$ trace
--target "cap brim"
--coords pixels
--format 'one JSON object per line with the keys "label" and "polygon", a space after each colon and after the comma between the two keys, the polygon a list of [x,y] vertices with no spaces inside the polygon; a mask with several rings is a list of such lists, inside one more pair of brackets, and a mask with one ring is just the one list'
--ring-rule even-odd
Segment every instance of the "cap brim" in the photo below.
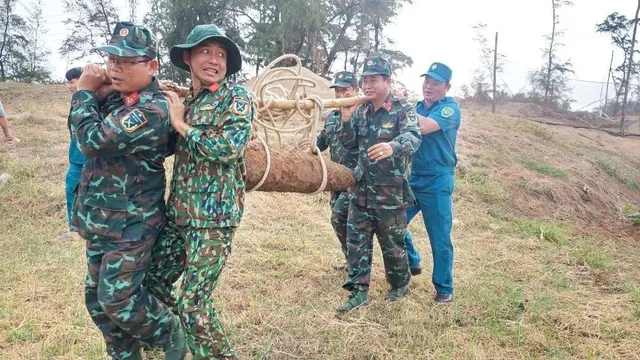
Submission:
{"label": "cap brim", "polygon": [[148,56],[142,48],[138,50],[130,48],[113,45],[106,45],[94,48],[93,50],[103,52],[111,55],[123,57],[129,57]]}
{"label": "cap brim", "polygon": [[330,86],[330,88],[345,88],[353,87],[357,86],[357,85],[349,83],[343,82],[336,82],[336,83]]}
{"label": "cap brim", "polygon": [[229,76],[234,74],[241,70],[242,60],[239,49],[235,43],[226,37],[218,36],[210,36],[202,39],[195,43],[181,44],[173,46],[170,50],[170,58],[172,63],[177,67],[186,71],[190,72],[190,67],[184,61],[183,54],[207,40],[214,40],[222,43],[227,51],[227,71],[225,76]]}
{"label": "cap brim", "polygon": [[432,72],[428,72],[426,73],[421,75],[421,77],[423,77],[427,76],[431,77],[437,81],[442,82],[446,82],[447,80],[440,75]]}
{"label": "cap brim", "polygon": [[376,75],[387,75],[388,77],[388,74],[380,72],[364,72],[360,74],[360,77]]}

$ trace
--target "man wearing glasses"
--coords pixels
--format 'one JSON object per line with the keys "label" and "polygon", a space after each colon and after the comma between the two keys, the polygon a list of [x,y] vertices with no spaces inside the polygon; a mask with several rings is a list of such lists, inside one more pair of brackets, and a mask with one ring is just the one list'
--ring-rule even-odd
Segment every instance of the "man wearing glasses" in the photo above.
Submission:
{"label": "man wearing glasses", "polygon": [[[86,239],[88,270],[85,287],[85,301],[92,319],[102,332],[109,355],[116,359],[130,359],[141,360],[140,342],[164,347],[166,359],[183,359],[186,352],[185,336],[179,319],[166,305],[150,294],[142,284],[150,261],[151,249],[165,221],[165,204],[164,200],[165,174],[163,163],[169,149],[169,107],[154,76],[158,68],[156,41],[145,26],[120,21],[116,26],[110,43],[97,49],[108,54],[108,68],[106,72],[97,65],[85,65],[72,99],[70,122],[71,130],[86,158],[73,211],[73,224],[81,236]],[[106,83],[110,83],[115,91],[102,100],[100,95]]]}

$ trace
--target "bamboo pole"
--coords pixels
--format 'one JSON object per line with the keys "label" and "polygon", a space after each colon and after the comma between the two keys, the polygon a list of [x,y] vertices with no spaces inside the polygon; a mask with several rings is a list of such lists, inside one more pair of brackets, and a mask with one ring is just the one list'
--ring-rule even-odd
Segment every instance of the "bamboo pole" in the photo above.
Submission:
{"label": "bamboo pole", "polygon": [[[269,103],[269,107],[284,110],[291,110],[299,108],[307,110],[315,108],[315,102],[309,99],[300,99],[296,100],[282,99],[272,99]],[[346,107],[363,104],[369,100],[364,97],[349,97],[351,98],[329,99],[322,99],[322,104],[325,109],[334,108]],[[161,83],[160,87],[164,90],[176,92],[179,96],[184,97],[188,94],[188,88],[176,86],[171,86]],[[257,101],[259,107],[265,106],[259,98]]]}

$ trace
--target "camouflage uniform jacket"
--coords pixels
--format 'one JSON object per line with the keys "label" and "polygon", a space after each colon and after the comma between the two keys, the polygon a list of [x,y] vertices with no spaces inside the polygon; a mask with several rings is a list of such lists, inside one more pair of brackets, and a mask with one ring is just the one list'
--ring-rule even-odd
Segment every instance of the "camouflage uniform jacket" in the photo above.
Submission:
{"label": "camouflage uniform jacket", "polygon": [[92,91],[78,91],[72,96],[70,121],[71,130],[86,158],[77,192],[73,223],[83,238],[121,240],[123,236],[123,230],[128,227],[127,239],[139,239],[143,232],[158,232],[165,222],[165,204],[164,200],[165,178],[164,160],[166,156],[170,130],[167,102],[159,87],[156,79],[145,88],[126,96],[118,92],[112,94],[100,105]]}
{"label": "camouflage uniform jacket", "polygon": [[186,131],[185,137],[178,137],[169,202],[170,216],[174,217],[177,225],[200,228],[223,227],[238,227],[243,214],[246,174],[244,158],[251,131],[254,109],[250,94],[247,90],[240,86],[227,82],[204,89],[194,96],[190,94],[185,101],[185,122],[192,127]]}
{"label": "camouflage uniform jacket", "polygon": [[[418,148],[421,142],[420,132],[415,108],[402,98],[396,98],[391,92],[382,107],[375,112],[371,102],[358,107],[349,122],[341,122],[340,131],[340,138],[346,149],[359,149],[358,164],[354,171],[356,183],[350,190],[354,203],[362,207],[382,209],[395,209],[409,206],[413,203],[414,198],[408,183],[408,175],[410,171],[411,156]],[[370,160],[367,151],[374,144],[389,142],[393,149],[393,156],[379,161]]]}
{"label": "camouflage uniform jacket", "polygon": [[356,167],[357,163],[358,153],[357,149],[355,150],[346,150],[340,141],[339,129],[341,122],[341,114],[340,110],[335,110],[326,115],[323,130],[317,135],[316,144],[320,151],[323,151],[329,148],[331,161],[341,164],[352,170]]}

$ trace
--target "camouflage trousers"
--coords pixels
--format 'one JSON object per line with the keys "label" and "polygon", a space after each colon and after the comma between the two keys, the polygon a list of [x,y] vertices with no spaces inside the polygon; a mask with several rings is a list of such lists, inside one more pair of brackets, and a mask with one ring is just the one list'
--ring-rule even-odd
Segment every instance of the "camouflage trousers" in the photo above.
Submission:
{"label": "camouflage trousers", "polygon": [[[230,252],[232,239],[236,228],[197,228],[178,226],[170,219],[163,229],[153,249],[152,264],[148,272],[147,285],[152,293],[172,305],[181,318],[186,328],[187,342],[194,359],[237,359],[230,343],[224,333],[222,325],[218,319],[212,295]],[[173,292],[173,285],[184,272],[178,297]]]}
{"label": "camouflage trousers", "polygon": [[382,251],[387,282],[394,288],[398,288],[408,284],[411,276],[409,271],[407,254],[405,250],[404,236],[406,231],[406,209],[402,208],[390,210],[365,208],[350,202],[347,229],[347,260],[349,267],[348,278],[343,287],[349,291],[359,290],[364,291],[369,290],[371,268],[373,255],[373,234],[377,236]]}
{"label": "camouflage trousers", "polygon": [[331,223],[335,233],[337,236],[341,246],[341,249],[346,259],[347,253],[347,224],[350,201],[348,191],[336,192],[332,193],[332,198],[330,204],[332,208]]}
{"label": "camouflage trousers", "polygon": [[156,234],[145,234],[141,238],[133,239],[126,235],[136,231],[129,231],[125,228],[122,240],[104,239],[86,240],[86,251],[88,266],[85,287],[85,298],[86,306],[93,321],[97,325],[104,337],[108,354],[115,359],[127,359],[140,350],[140,341],[145,343],[162,346],[168,341],[171,332],[174,315],[170,309],[156,298],[143,286]]}

